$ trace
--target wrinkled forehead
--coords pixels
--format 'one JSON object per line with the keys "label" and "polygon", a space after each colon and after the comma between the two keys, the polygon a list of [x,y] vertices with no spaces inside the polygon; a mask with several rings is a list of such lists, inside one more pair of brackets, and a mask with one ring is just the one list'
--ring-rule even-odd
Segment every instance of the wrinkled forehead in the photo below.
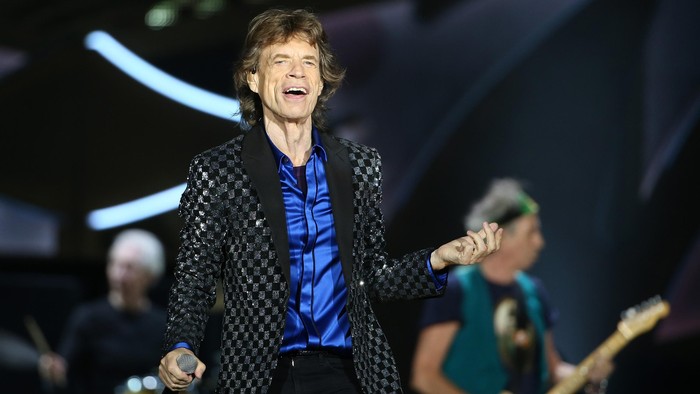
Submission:
{"label": "wrinkled forehead", "polygon": [[304,36],[301,37],[293,36],[287,39],[275,41],[262,47],[260,53],[260,60],[279,54],[290,54],[291,51],[298,51],[301,46],[302,50],[305,46],[297,44],[304,44],[308,45],[308,55],[318,58],[320,54],[318,46],[313,43]]}
{"label": "wrinkled forehead", "polygon": [[317,47],[317,42],[308,33],[301,31],[297,32],[272,34],[268,36],[262,37],[260,41],[259,40],[260,49],[263,50],[270,47],[284,45],[293,41],[302,41],[307,43],[311,46],[315,48]]}

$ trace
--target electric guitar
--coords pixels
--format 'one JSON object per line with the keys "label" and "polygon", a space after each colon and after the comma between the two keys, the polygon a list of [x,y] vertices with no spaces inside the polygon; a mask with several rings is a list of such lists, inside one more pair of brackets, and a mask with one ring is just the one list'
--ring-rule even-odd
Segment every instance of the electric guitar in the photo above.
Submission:
{"label": "electric guitar", "polygon": [[580,363],[576,367],[575,372],[554,386],[547,394],[573,394],[587,382],[587,373],[599,356],[607,357],[611,359],[629,342],[639,335],[652,329],[659,319],[667,316],[670,310],[669,304],[657,296],[637,306],[628,309],[624,312],[615,332]]}

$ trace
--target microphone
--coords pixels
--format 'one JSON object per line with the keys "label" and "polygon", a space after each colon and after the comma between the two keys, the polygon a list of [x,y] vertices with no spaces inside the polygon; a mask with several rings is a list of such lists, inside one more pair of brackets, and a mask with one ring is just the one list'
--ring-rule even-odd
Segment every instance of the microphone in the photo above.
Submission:
{"label": "microphone", "polygon": [[194,355],[187,353],[183,353],[177,357],[176,362],[178,366],[181,370],[187,374],[193,374],[196,368],[198,363],[196,358]]}

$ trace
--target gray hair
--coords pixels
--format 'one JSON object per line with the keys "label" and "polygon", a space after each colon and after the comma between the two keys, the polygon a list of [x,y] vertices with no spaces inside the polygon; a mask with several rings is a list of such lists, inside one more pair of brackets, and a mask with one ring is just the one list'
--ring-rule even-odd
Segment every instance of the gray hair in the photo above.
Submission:
{"label": "gray hair", "polygon": [[482,226],[482,222],[496,222],[501,226],[518,216],[529,213],[538,213],[538,208],[537,203],[533,200],[524,192],[522,184],[517,180],[510,178],[502,178],[493,180],[488,191],[480,200],[473,204],[470,211],[466,216],[464,220],[464,225],[467,230],[478,231]]}
{"label": "gray hair", "polygon": [[141,258],[139,262],[156,278],[160,278],[165,270],[165,264],[164,249],[162,243],[153,233],[139,229],[129,229],[121,232],[116,236],[109,250],[108,255],[111,260],[118,249],[126,245],[137,247],[140,252]]}

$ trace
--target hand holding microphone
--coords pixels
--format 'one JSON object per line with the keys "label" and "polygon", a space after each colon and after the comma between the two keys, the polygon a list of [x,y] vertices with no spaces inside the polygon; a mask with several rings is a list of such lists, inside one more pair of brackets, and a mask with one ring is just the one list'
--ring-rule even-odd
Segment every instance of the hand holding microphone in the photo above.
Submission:
{"label": "hand holding microphone", "polygon": [[183,349],[175,349],[164,356],[161,360],[159,368],[159,378],[167,388],[175,392],[186,391],[194,382],[200,380],[206,367],[191,351]]}

